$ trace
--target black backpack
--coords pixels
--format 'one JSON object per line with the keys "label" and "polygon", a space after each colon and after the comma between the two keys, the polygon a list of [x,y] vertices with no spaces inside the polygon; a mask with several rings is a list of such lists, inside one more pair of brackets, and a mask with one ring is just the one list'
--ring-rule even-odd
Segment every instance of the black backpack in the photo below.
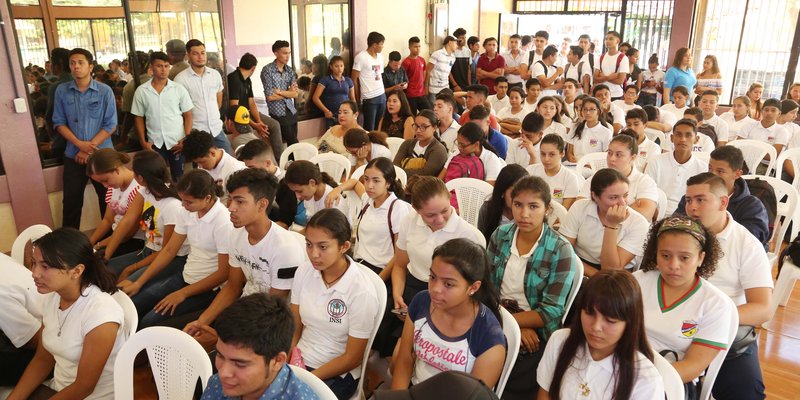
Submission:
{"label": "black backpack", "polygon": [[768,226],[770,230],[770,237],[772,237],[777,213],[777,208],[778,200],[774,190],[769,183],[756,177],[755,179],[746,179],[745,181],[751,194],[760,200],[764,205],[768,215]]}

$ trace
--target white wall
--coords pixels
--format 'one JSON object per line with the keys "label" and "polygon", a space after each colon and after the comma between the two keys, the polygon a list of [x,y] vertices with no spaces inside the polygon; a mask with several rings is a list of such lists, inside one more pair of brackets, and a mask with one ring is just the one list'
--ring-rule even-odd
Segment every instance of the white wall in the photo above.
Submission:
{"label": "white wall", "polygon": [[377,31],[384,35],[386,39],[383,50],[384,58],[388,58],[388,54],[392,51],[399,51],[403,57],[408,56],[408,39],[413,36],[418,36],[422,42],[422,49],[421,54],[426,58],[429,52],[426,35],[426,15],[427,9],[425,0],[367,0],[367,32]]}
{"label": "white wall", "polygon": [[290,40],[290,29],[288,15],[288,1],[284,0],[233,0],[234,8],[233,8],[237,46],[256,45],[268,45],[265,49],[270,53],[271,45],[276,39]]}
{"label": "white wall", "polygon": [[451,0],[449,6],[449,30],[450,34],[458,28],[464,28],[467,32],[467,36],[478,36],[479,13],[477,12],[479,4],[479,0]]}

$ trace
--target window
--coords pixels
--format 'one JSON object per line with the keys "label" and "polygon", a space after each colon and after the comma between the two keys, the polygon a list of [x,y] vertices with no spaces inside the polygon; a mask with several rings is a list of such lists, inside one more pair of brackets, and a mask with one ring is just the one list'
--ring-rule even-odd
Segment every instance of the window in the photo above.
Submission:
{"label": "window", "polygon": [[639,50],[639,57],[637,65],[644,69],[648,66],[647,61],[652,54],[657,54],[662,66],[667,62],[672,24],[673,0],[661,1],[646,0],[628,1],[626,12],[624,32],[624,38],[635,48]]}
{"label": "window", "polygon": [[186,41],[188,36],[188,24],[186,18],[186,13],[178,12],[152,12],[140,13],[131,13],[132,24],[135,38],[136,38],[136,50],[141,51],[163,51],[165,42],[177,38]]}
{"label": "window", "polygon": [[730,104],[734,98],[745,94],[751,83],[758,82],[764,84],[763,98],[781,98],[787,78],[787,70],[791,62],[797,63],[797,59],[791,60],[791,46],[795,33],[800,6],[800,2],[789,0],[766,0],[760,1],[738,0],[699,0],[696,5],[695,32],[693,51],[694,71],[701,72],[705,55],[713,55],[717,57],[723,80],[723,93],[719,103]]}
{"label": "window", "polygon": [[122,6],[121,0],[52,0],[52,6],[70,6],[93,7],[118,7]]}
{"label": "window", "polygon": [[198,39],[204,43],[207,52],[220,52],[222,49],[222,38],[220,28],[219,13],[215,12],[190,12],[190,25],[191,37]]}
{"label": "window", "polygon": [[15,28],[19,43],[19,47],[22,57],[23,65],[32,65],[44,66],[48,58],[48,52],[44,29],[43,20],[39,19],[14,19]]}
{"label": "window", "polygon": [[121,60],[126,58],[128,46],[124,19],[60,19],[56,21],[59,42],[59,46],[70,49],[77,47],[82,47],[92,52],[98,64],[107,67],[109,62],[115,59]]}
{"label": "window", "polygon": [[39,0],[11,0],[9,4],[16,5],[39,5]]}

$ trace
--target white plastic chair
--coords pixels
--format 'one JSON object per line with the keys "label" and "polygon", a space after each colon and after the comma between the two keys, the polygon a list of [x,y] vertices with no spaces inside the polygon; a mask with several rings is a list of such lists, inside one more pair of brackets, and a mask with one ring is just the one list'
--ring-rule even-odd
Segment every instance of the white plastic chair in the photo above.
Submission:
{"label": "white plastic chair", "polygon": [[132,335],[119,351],[114,364],[114,388],[116,400],[134,400],[133,387],[133,372],[134,360],[141,350],[146,349],[160,399],[190,399],[194,394],[198,378],[204,390],[212,373],[212,368],[209,356],[200,344],[192,337],[178,329],[167,327],[156,326],[146,328]]}
{"label": "white plastic chair", "polygon": [[337,400],[336,396],[328,386],[321,380],[310,372],[302,368],[290,364],[289,367],[298,379],[303,382],[306,383],[319,398],[321,400]]}
{"label": "white plastic chair", "polygon": [[584,270],[584,266],[582,260],[578,257],[577,253],[574,253],[575,265],[575,272],[573,278],[572,286],[570,289],[562,318],[562,324],[565,324],[567,317],[572,306],[576,298],[583,281]]}
{"label": "white plastic chair", "polygon": [[52,231],[50,227],[40,224],[34,225],[27,228],[20,233],[13,243],[11,251],[11,257],[20,264],[24,264],[24,252],[25,246],[29,241],[31,242]]}
{"label": "white plastic chair", "polygon": [[507,352],[501,374],[495,389],[498,398],[501,398],[512,369],[518,356],[521,342],[521,332],[518,324],[510,312],[503,307],[499,307],[500,315],[502,319],[502,329],[507,342]]}
{"label": "white plastic chair", "polygon": [[372,344],[377,334],[381,322],[383,318],[386,306],[387,298],[388,297],[385,284],[378,274],[375,273],[364,265],[358,264],[362,272],[368,276],[378,296],[378,312],[375,317],[373,327],[362,359],[361,368],[361,378],[358,385],[358,389],[350,400],[358,400],[364,398],[364,386],[367,365]]}
{"label": "white plastic chair", "polygon": [[323,153],[312,157],[309,161],[319,166],[321,172],[325,172],[338,182],[342,182],[348,178],[350,173],[351,164],[347,157],[334,153]]}
{"label": "white plastic chair", "polygon": [[404,139],[395,137],[389,137],[386,139],[388,146],[388,147],[391,153],[392,160],[393,160],[400,148],[404,141]]}
{"label": "white plastic chair", "polygon": [[757,168],[762,160],[767,156],[769,156],[769,163],[765,175],[769,175],[769,172],[774,168],[777,158],[777,152],[774,146],[766,142],[758,140],[744,139],[740,139],[728,143],[728,145],[739,148],[743,154],[745,163],[748,167],[751,175],[756,175]]}
{"label": "white plastic chair", "polygon": [[654,142],[658,143],[662,150],[668,151],[672,151],[671,144],[672,143],[668,143],[666,136],[662,131],[652,128],[645,128],[645,134],[647,138]]}
{"label": "white plastic chair", "polygon": [[581,157],[576,164],[576,172],[585,178],[592,176],[597,170],[607,167],[607,152],[594,152],[592,153],[588,153]]}
{"label": "white plastic chair", "polygon": [[685,400],[685,391],[683,382],[679,374],[671,364],[662,356],[653,350],[653,364],[659,372],[662,378],[667,400]]}
{"label": "white plastic chair", "polygon": [[482,180],[471,178],[455,178],[446,183],[446,186],[449,191],[454,191],[459,207],[459,213],[462,218],[472,225],[477,227],[477,223],[480,209],[485,201],[491,196],[493,190],[493,186]]}
{"label": "white plastic chair", "polygon": [[771,266],[775,263],[780,252],[781,246],[791,222],[794,221],[791,237],[795,238],[800,230],[800,218],[795,218],[798,214],[797,208],[799,199],[797,190],[792,185],[777,178],[767,176],[755,175],[744,175],[743,179],[758,179],[766,181],[773,189],[775,193],[777,201],[777,212],[775,220],[775,225],[779,229],[774,229],[770,242],[776,239],[775,250],[768,253],[769,260]]}
{"label": "white plastic chair", "polygon": [[135,305],[127,294],[120,290],[111,295],[117,303],[122,307],[124,314],[124,323],[122,328],[126,338],[129,338],[132,334],[136,332],[138,325],[138,314]]}
{"label": "white plastic chair", "polygon": [[279,162],[279,167],[284,171],[288,165],[290,156],[293,155],[294,160],[309,160],[318,154],[318,150],[313,144],[300,142],[291,145],[282,152]]}
{"label": "white plastic chair", "polygon": [[784,168],[785,161],[789,160],[795,173],[792,183],[796,190],[800,191],[800,148],[795,148],[791,149],[783,149],[778,157],[775,165],[776,177],[780,179]]}
{"label": "white plastic chair", "polygon": [[658,192],[657,213],[655,217],[656,221],[663,219],[666,215],[666,210],[668,206],[668,199],[666,193],[662,189],[657,187]]}
{"label": "white plastic chair", "polygon": [[[707,400],[711,398],[711,393],[713,386],[722,364],[725,360],[728,351],[719,351],[706,370],[705,376],[699,398],[699,400]],[[738,311],[734,302],[726,296],[728,306],[726,310],[719,310],[719,312],[727,312],[731,315],[731,319],[729,327],[729,334],[727,344],[729,349],[733,342],[739,327]]]}
{"label": "white plastic chair", "polygon": [[551,211],[547,217],[547,223],[552,229],[557,230],[556,223],[562,221],[565,217],[567,215],[568,211],[562,204],[555,201],[551,200],[550,205]]}
{"label": "white plastic chair", "polygon": [[[800,278],[800,269],[789,256],[784,259],[782,268],[775,284],[772,299],[772,315],[773,317],[779,305],[785,307],[789,299],[796,280]],[[767,328],[769,322],[762,324],[763,327]]]}

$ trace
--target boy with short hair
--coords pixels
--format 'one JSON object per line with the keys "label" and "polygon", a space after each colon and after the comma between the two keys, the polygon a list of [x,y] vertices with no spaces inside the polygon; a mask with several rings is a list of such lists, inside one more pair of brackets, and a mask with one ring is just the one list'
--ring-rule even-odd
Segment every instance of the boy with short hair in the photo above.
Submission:
{"label": "boy with short hair", "polygon": [[428,95],[428,101],[432,104],[435,100],[435,95],[445,88],[449,88],[449,79],[451,71],[456,59],[454,54],[457,47],[457,40],[451,36],[446,36],[443,42],[442,48],[433,52],[430,56],[430,58],[426,68],[425,91]]}
{"label": "boy with short hair", "polygon": [[645,134],[645,130],[648,119],[647,115],[640,107],[627,111],[625,119],[627,127],[637,133],[637,141],[639,153],[636,162],[636,166],[640,171],[644,171],[648,162],[656,156],[662,153],[660,145],[649,139]]}
{"label": "boy with short hair", "polygon": [[[202,131],[193,131],[185,139],[183,145],[183,153],[187,160],[197,164],[198,168],[205,170],[210,174],[217,184],[221,184],[224,188],[229,177],[235,172],[247,168],[245,164],[224,151],[216,147],[214,140],[210,133]],[[227,191],[226,194],[223,199],[227,197]]]}
{"label": "boy with short hair", "polygon": [[506,78],[507,77],[497,77],[495,81],[496,94],[488,96],[488,100],[491,106],[491,113],[495,115],[501,110],[506,107],[510,106],[509,99],[507,94],[510,84]]}
{"label": "boy with short hair", "polygon": [[449,79],[451,87],[453,91],[461,91],[471,84],[471,78],[472,80],[470,65],[470,50],[467,44],[466,30],[463,28],[458,28],[453,32],[453,36],[457,39],[457,47],[454,53],[456,59],[451,71]]}
{"label": "boy with short hair", "polygon": [[[466,98],[466,105],[467,109],[459,118],[458,123],[462,126],[471,120],[471,110],[477,106],[481,106],[485,108],[485,104],[488,94],[488,89],[483,85],[472,85],[467,87]],[[489,117],[489,123],[492,128],[498,131],[500,130],[499,122],[495,116],[490,114]]]}
{"label": "boy with short hair", "polygon": [[409,80],[405,70],[401,64],[401,54],[396,51],[390,52],[388,57],[389,61],[382,76],[384,87],[384,91],[387,92],[395,90],[403,90],[407,88]]}
{"label": "boy with short hair", "polygon": [[477,71],[477,63],[481,55],[480,50],[481,45],[480,40],[477,36],[470,36],[467,41],[468,48],[470,52],[470,85],[478,84]]}
{"label": "boy with short hair", "polygon": [[[534,45],[534,49],[529,52],[528,61],[528,66],[531,66],[538,61],[541,61],[543,57],[543,53],[548,44],[549,38],[549,32],[542,30],[535,32],[533,41]],[[531,73],[527,74],[527,78],[531,78]]]}
{"label": "boy with short hair", "polygon": [[592,74],[591,67],[587,62],[582,59],[585,53],[583,48],[579,46],[571,46],[567,56],[568,63],[565,65],[564,76],[565,80],[572,79],[577,83],[576,86],[580,89],[580,93],[590,93],[590,91],[592,80]]}
{"label": "boy with short hair", "polygon": [[781,113],[781,104],[779,100],[775,99],[768,99],[763,103],[761,114],[761,121],[755,121],[748,125],[742,128],[738,135],[738,139],[748,139],[757,140],[768,143],[774,146],[779,155],[782,150],[788,143],[790,139],[788,131],[781,125],[776,122]]}
{"label": "boy with short hair", "polygon": [[630,72],[630,64],[626,55],[617,49],[621,41],[621,37],[619,33],[615,31],[609,31],[605,36],[605,45],[608,50],[607,53],[603,54],[595,65],[594,81],[596,85],[603,85],[609,88],[612,100],[622,99],[623,94],[622,86]]}
{"label": "boy with short hair", "polygon": [[479,57],[476,68],[476,74],[480,83],[488,88],[490,94],[495,94],[494,79],[504,75],[505,61],[502,55],[497,53],[497,49],[498,45],[497,41],[493,36],[484,40],[483,47],[486,52]]}
{"label": "boy with short hair", "polygon": [[541,84],[537,78],[531,78],[527,80],[525,85],[526,89],[526,96],[523,102],[523,106],[529,113],[537,110],[538,102],[542,89]]}
{"label": "boy with short hair", "polygon": [[414,114],[423,109],[430,109],[431,107],[424,92],[426,64],[425,60],[419,56],[421,47],[421,42],[418,37],[414,36],[408,40],[409,50],[409,56],[404,59],[401,66],[407,74],[407,87],[405,88],[406,96]]}
{"label": "boy with short hair", "polygon": [[487,109],[481,105],[477,105],[470,110],[471,116],[471,121],[478,123],[482,128],[486,137],[488,142],[495,148],[497,156],[502,159],[506,158],[508,146],[508,142],[505,136],[498,130],[490,126],[490,115]]}
{"label": "boy with short hair", "polygon": [[557,95],[557,91],[561,89],[562,85],[561,77],[564,69],[555,65],[558,53],[557,47],[551,45],[546,47],[543,51],[541,60],[537,61],[533,64],[531,76],[535,77],[539,82],[543,90],[542,93],[545,96],[553,96]]}
{"label": "boy with short hair", "polygon": [[734,138],[729,138],[729,128],[727,123],[720,117],[716,113],[718,104],[719,94],[714,90],[705,90],[700,96],[698,104],[699,109],[702,111],[704,123],[709,126],[713,126],[717,136],[717,146],[722,146]]}
{"label": "boy with short hair", "polygon": [[384,71],[384,62],[382,52],[385,40],[385,36],[377,32],[369,32],[367,39],[367,48],[356,55],[352,67],[351,78],[355,84],[356,101],[360,103],[364,120],[363,128],[368,131],[375,129],[384,112],[386,105],[386,98],[381,75]]}
{"label": "boy with short hair", "polygon": [[712,127],[704,125],[702,114],[702,112],[699,108],[693,107],[688,107],[684,113],[684,118],[694,121],[697,127],[698,137],[697,141],[693,148],[693,151],[704,152],[710,152],[716,147],[715,144],[716,131],[715,133]]}
{"label": "boy with short hair", "polygon": [[524,77],[527,76],[529,66],[527,63],[527,53],[520,49],[520,44],[521,38],[517,33],[510,36],[508,44],[508,51],[502,55],[506,63],[504,70],[508,85],[511,87],[515,86],[522,87]]}
{"label": "boy with short hair", "polygon": [[564,101],[566,105],[566,110],[568,115],[572,121],[569,122],[575,122],[576,118],[576,115],[574,107],[574,102],[579,93],[578,92],[580,87],[578,81],[571,78],[566,78],[564,81],[562,93]]}
{"label": "boy with short hair", "polygon": [[599,100],[603,108],[603,111],[607,117],[610,117],[611,121],[606,121],[613,125],[613,133],[616,134],[622,129],[625,121],[625,112],[614,104],[612,103],[611,90],[606,86],[602,85],[598,85],[593,88],[592,96]]}
{"label": "boy with short hair", "polygon": [[521,133],[519,138],[512,139],[508,145],[506,160],[507,164],[517,164],[525,167],[539,163],[540,143],[543,137],[543,132],[544,118],[535,111],[526,115],[521,124]]}
{"label": "boy with short hair", "polygon": [[636,102],[639,96],[639,90],[637,86],[633,85],[630,85],[625,88],[623,98],[620,100],[615,100],[611,103],[616,106],[626,113],[631,110],[637,108],[642,108]]}

